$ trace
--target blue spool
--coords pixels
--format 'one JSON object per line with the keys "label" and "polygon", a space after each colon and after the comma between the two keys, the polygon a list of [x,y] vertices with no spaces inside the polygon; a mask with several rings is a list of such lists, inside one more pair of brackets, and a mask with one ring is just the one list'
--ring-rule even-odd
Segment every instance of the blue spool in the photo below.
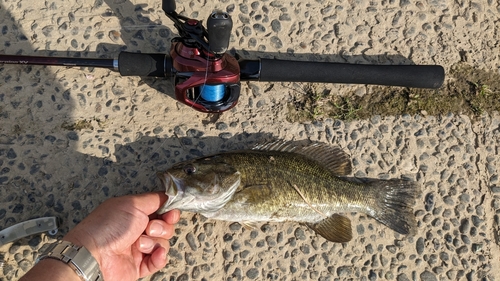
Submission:
{"label": "blue spool", "polygon": [[200,86],[200,94],[203,99],[210,102],[216,102],[222,100],[225,94],[225,85],[221,84],[222,85],[204,85]]}

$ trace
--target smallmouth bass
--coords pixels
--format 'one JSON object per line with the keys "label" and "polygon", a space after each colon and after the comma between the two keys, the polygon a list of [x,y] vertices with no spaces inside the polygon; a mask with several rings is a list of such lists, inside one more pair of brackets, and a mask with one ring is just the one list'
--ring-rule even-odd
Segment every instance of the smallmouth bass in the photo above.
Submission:
{"label": "smallmouth bass", "polygon": [[250,225],[257,222],[273,222],[294,221],[306,224],[319,235],[332,242],[346,242],[352,239],[351,220],[339,213],[358,212],[365,213],[398,233],[407,234],[414,232],[417,223],[412,208],[420,192],[419,187],[415,182],[400,179],[384,180],[377,179],[364,183],[355,182],[341,178],[352,173],[350,159],[340,148],[318,143],[299,147],[283,141],[278,141],[258,146],[253,149],[222,153],[179,163],[158,175],[170,199],[157,212],[161,214],[173,209],[199,213],[208,218],[242,223]]}

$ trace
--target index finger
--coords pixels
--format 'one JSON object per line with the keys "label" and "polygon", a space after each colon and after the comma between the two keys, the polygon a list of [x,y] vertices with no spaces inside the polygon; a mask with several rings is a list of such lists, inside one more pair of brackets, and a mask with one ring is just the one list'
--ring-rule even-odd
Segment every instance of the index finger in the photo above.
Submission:
{"label": "index finger", "polygon": [[181,213],[180,210],[176,209],[172,210],[171,210],[166,213],[162,214],[161,217],[163,220],[169,224],[173,225],[178,223],[180,218]]}

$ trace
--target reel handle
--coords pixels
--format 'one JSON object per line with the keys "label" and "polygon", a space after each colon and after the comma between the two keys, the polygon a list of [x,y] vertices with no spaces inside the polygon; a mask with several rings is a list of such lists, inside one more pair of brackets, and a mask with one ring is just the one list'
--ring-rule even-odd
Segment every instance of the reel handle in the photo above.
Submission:
{"label": "reel handle", "polygon": [[207,21],[208,40],[210,49],[210,51],[216,54],[220,55],[226,52],[228,48],[233,24],[230,16],[225,12],[219,10],[215,10],[209,17]]}
{"label": "reel handle", "polygon": [[175,0],[162,0],[162,9],[166,14],[175,13],[176,7],[176,5]]}

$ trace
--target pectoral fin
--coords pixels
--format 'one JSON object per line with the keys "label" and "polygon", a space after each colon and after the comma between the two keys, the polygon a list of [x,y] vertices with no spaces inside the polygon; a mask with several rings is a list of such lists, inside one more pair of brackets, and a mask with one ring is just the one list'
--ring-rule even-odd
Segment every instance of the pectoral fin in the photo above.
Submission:
{"label": "pectoral fin", "polygon": [[271,188],[266,184],[259,184],[255,183],[257,184],[252,184],[239,187],[236,191],[233,198],[234,201],[246,202],[248,204],[254,204],[262,201],[263,198],[268,198],[273,195]]}
{"label": "pectoral fin", "polygon": [[307,226],[326,239],[332,242],[336,242],[341,243],[350,241],[352,239],[352,235],[351,222],[349,218],[336,214],[333,215],[317,223],[308,223]]}

